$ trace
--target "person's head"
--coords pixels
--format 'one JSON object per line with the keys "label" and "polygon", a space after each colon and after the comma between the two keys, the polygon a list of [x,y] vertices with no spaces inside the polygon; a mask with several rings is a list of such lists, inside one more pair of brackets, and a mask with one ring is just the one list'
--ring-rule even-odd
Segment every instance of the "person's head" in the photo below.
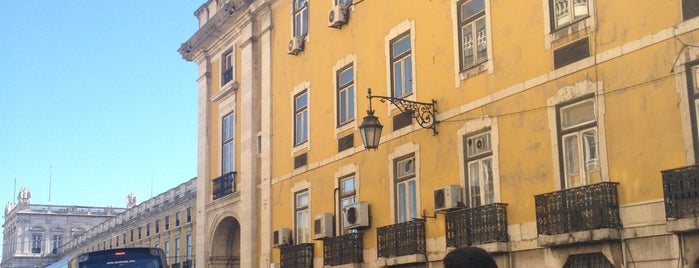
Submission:
{"label": "person's head", "polygon": [[480,248],[474,247],[461,247],[463,248],[458,248],[448,253],[443,260],[445,268],[498,268],[492,256],[486,251]]}

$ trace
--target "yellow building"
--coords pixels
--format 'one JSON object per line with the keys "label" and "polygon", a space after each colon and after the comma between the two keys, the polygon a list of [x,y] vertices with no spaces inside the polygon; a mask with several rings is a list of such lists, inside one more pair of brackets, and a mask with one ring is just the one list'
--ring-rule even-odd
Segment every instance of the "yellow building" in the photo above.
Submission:
{"label": "yellow building", "polygon": [[[500,267],[571,267],[593,263],[605,267],[689,267],[697,263],[699,239],[697,173],[695,165],[699,156],[697,84],[699,52],[699,5],[690,0],[671,0],[660,5],[635,1],[555,0],[527,1],[453,0],[446,1],[284,0],[208,0],[196,13],[201,29],[179,48],[184,58],[199,65],[199,163],[197,249],[197,265],[211,267],[267,267],[326,266],[379,267],[402,265],[409,267],[442,267],[442,259],[452,248],[470,245],[482,247],[492,253]],[[361,131],[370,130],[367,109],[384,125],[377,148],[366,151]]]}

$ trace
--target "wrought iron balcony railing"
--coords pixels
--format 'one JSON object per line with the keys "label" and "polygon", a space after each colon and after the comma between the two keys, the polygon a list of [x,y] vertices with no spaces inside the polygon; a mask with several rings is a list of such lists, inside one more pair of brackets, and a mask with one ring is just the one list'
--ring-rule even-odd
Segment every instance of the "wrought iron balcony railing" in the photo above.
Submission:
{"label": "wrought iron balcony railing", "polygon": [[445,217],[446,231],[446,242],[448,247],[462,247],[477,244],[482,244],[494,242],[505,242],[509,241],[507,226],[507,214],[506,210],[507,204],[499,203],[486,205],[472,208],[466,208],[459,210],[448,212]]}
{"label": "wrought iron balcony railing", "polygon": [[281,261],[280,266],[283,268],[313,268],[313,260],[314,254],[313,247],[313,243],[304,243],[301,244],[286,246],[280,248],[281,254]]}
{"label": "wrought iron balcony railing", "polygon": [[236,172],[229,172],[213,180],[213,200],[221,198],[235,192],[236,188],[235,182]]}
{"label": "wrought iron balcony railing", "polygon": [[386,258],[403,256],[415,254],[426,254],[425,219],[415,219],[410,221],[391,225],[377,228],[378,256]]}
{"label": "wrought iron balcony railing", "polygon": [[183,268],[191,268],[192,266],[192,260],[185,260],[184,262],[183,260],[182,267]]}
{"label": "wrought iron balcony railing", "polygon": [[170,268],[179,268],[181,267],[180,264],[181,263],[174,263],[170,265]]}
{"label": "wrought iron balcony railing", "polygon": [[621,228],[621,223],[619,213],[619,209],[617,189],[618,183],[610,182],[604,182],[595,184],[583,186],[535,196],[537,225],[538,235],[551,235],[606,228]]}
{"label": "wrought iron balcony railing", "polygon": [[663,185],[666,219],[676,219],[699,216],[699,165],[685,167],[671,170],[662,171]]}
{"label": "wrought iron balcony railing", "polygon": [[335,237],[326,238],[323,240],[324,258],[324,264],[327,266],[333,266],[356,263],[363,263],[363,237],[362,233],[352,233]]}

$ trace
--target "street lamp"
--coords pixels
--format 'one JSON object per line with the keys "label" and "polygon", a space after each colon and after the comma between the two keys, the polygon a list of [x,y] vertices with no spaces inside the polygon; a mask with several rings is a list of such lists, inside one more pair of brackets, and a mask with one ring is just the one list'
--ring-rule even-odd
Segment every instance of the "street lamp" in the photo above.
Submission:
{"label": "street lamp", "polygon": [[437,135],[436,126],[438,122],[435,117],[436,113],[436,100],[432,99],[431,103],[416,102],[404,99],[384,96],[371,96],[371,88],[368,88],[368,95],[367,97],[370,101],[369,111],[367,109],[367,116],[364,117],[362,123],[359,128],[363,143],[366,149],[377,149],[380,141],[381,133],[383,126],[374,114],[371,100],[374,98],[378,98],[382,103],[388,101],[396,107],[403,113],[410,114],[422,128],[429,128],[433,130],[433,135]]}

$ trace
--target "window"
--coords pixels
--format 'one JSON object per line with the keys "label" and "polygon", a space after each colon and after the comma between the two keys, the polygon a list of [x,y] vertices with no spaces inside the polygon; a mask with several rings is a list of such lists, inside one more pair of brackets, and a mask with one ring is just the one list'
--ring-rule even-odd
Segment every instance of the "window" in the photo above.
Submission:
{"label": "window", "polygon": [[116,243],[116,247],[119,247],[120,244],[119,239],[119,235],[116,235],[114,239],[115,239]]}
{"label": "window", "polygon": [[694,142],[694,146],[695,162],[699,157],[699,100],[699,62],[695,62],[687,67],[688,78],[688,95],[690,111],[690,115],[692,127],[692,134]]}
{"label": "window", "polygon": [[169,230],[170,228],[170,216],[166,216],[164,220],[164,224],[165,230]]}
{"label": "window", "polygon": [[298,94],[294,98],[294,145],[297,146],[307,141],[308,139],[308,98],[306,89]]}
{"label": "window", "polygon": [[593,99],[587,99],[585,100],[565,105],[558,107],[558,117],[560,132],[559,138],[563,170],[562,171],[563,185],[568,188],[599,182],[601,181],[600,166],[598,152],[598,138],[596,117],[595,110],[595,103]]}
{"label": "window", "polygon": [[186,260],[190,260],[192,255],[192,238],[191,234],[187,234],[186,237],[186,247],[185,258]]}
{"label": "window", "polygon": [[134,232],[136,232],[132,229],[131,231],[130,229],[130,242],[133,242],[134,240]]}
{"label": "window", "polygon": [[150,223],[147,223],[146,226],[146,237],[149,237],[150,235],[150,229],[151,229],[150,227]]}
{"label": "window", "polygon": [[233,61],[233,50],[229,50],[222,55],[221,62],[221,86],[222,86],[233,80],[233,76],[234,72],[233,67],[234,66]]}
{"label": "window", "polygon": [[354,106],[355,91],[354,84],[354,73],[353,66],[350,65],[338,71],[336,79],[337,81],[337,125],[338,127],[353,121],[355,117]]}
{"label": "window", "polygon": [[461,71],[465,70],[486,61],[488,56],[488,41],[486,28],[485,7],[485,0],[469,0],[459,2],[458,6],[459,40],[459,44],[461,48],[460,53],[460,61]]}
{"label": "window", "polygon": [[234,113],[231,113],[223,117],[222,122],[222,175],[234,171],[235,159],[235,120]]}
{"label": "window", "polygon": [[294,32],[293,33],[295,37],[300,36],[306,36],[308,33],[308,0],[293,0],[293,14],[294,20],[293,24],[294,28]]}
{"label": "window", "polygon": [[155,225],[155,233],[158,234],[160,230],[159,225],[160,227],[160,220],[156,220]]}
{"label": "window", "polygon": [[175,217],[175,226],[178,227],[180,226],[180,222],[181,212],[176,212]]}
{"label": "window", "polygon": [[138,238],[139,240],[142,239],[142,227],[138,227]]}
{"label": "window", "polygon": [[175,239],[175,250],[174,263],[179,263],[180,261],[180,238],[178,237],[176,238]]}
{"label": "window", "polygon": [[478,133],[464,137],[464,146],[467,172],[466,173],[466,191],[468,198],[466,201],[470,208],[494,203],[495,199],[495,191],[493,173],[493,156],[490,129],[484,132]]}
{"label": "window", "polygon": [[408,221],[417,218],[417,183],[415,175],[415,156],[412,154],[394,161],[394,166],[396,197],[396,218],[399,223]]}
{"label": "window", "polygon": [[347,6],[352,4],[352,0],[334,0],[334,3],[337,5],[343,5]]}
{"label": "window", "polygon": [[574,23],[588,17],[589,15],[588,0],[549,0],[550,9],[551,15],[552,31]]}
{"label": "window", "polygon": [[190,207],[188,207],[186,211],[186,222],[189,223],[191,222],[192,218],[192,208]]}
{"label": "window", "polygon": [[57,254],[58,249],[62,244],[62,236],[60,235],[55,235],[53,236],[52,247],[52,252],[53,254]]}
{"label": "window", "polygon": [[306,243],[310,242],[310,226],[309,203],[309,198],[308,191],[304,190],[295,194],[295,228],[296,226],[295,238],[296,244]]}
{"label": "window", "polygon": [[392,89],[393,98],[403,98],[413,93],[412,68],[411,34],[407,33],[391,41],[390,47],[391,59]]}
{"label": "window", "polygon": [[32,234],[32,253],[41,253],[42,234]]}
{"label": "window", "polygon": [[170,245],[169,241],[165,241],[164,244],[164,248],[163,248],[165,252],[166,259],[169,260],[170,258]]}
{"label": "window", "polygon": [[[340,179],[339,191],[340,205],[340,210],[342,214],[342,218],[346,218],[344,217],[345,212],[344,208],[357,203],[356,196],[355,177],[353,173],[352,175],[347,176]],[[340,221],[341,226],[340,227],[341,232],[345,233],[349,233],[349,231],[345,231],[342,225],[345,222]]]}

